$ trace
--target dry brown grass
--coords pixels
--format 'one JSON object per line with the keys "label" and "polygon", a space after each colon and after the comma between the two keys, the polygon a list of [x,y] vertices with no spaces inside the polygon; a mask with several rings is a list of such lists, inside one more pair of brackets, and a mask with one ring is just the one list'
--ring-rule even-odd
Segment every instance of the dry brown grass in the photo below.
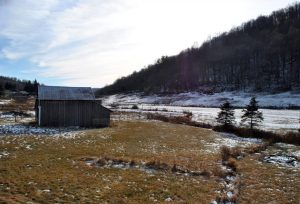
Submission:
{"label": "dry brown grass", "polygon": [[258,162],[257,154],[247,157],[242,160],[238,161],[239,167],[239,171],[242,172],[241,175],[242,184],[240,190],[240,194],[239,203],[243,204],[254,203],[260,204],[261,203],[275,203],[282,204],[289,203],[293,204],[300,203],[300,173],[299,169],[278,167],[275,165],[263,163]]}
{"label": "dry brown grass", "polygon": [[0,149],[11,153],[8,157],[1,158],[0,173],[0,201],[10,203],[11,199],[16,199],[21,204],[29,201],[39,203],[101,203],[105,202],[112,203],[153,203],[155,199],[159,203],[170,197],[176,203],[182,202],[187,203],[208,203],[216,197],[215,191],[218,187],[218,183],[214,177],[210,178],[185,176],[176,176],[171,173],[159,173],[152,175],[139,170],[105,169],[89,167],[77,161],[84,157],[97,158],[104,156],[121,159],[128,161],[134,160],[138,162],[145,162],[164,163],[170,166],[177,164],[187,169],[211,172],[216,165],[219,158],[218,154],[208,154],[202,151],[205,147],[203,140],[212,141],[214,135],[212,131],[203,129],[154,121],[147,122],[128,121],[130,122],[114,122],[113,128],[86,130],[84,134],[74,139],[26,136],[22,137],[1,137]]}
{"label": "dry brown grass", "polygon": [[227,166],[231,168],[232,170],[236,172],[238,167],[237,160],[231,157],[232,158],[229,158],[227,162]]}
{"label": "dry brown grass", "polygon": [[[165,199],[170,197],[174,203],[209,203],[218,197],[216,191],[222,189],[218,178],[224,178],[228,174],[219,167],[221,158],[238,171],[239,177],[237,185],[239,190],[231,200],[236,200],[240,203],[299,203],[300,174],[298,169],[280,168],[273,165],[259,162],[259,154],[253,154],[267,149],[268,145],[254,145],[245,149],[224,147],[224,152],[220,155],[218,151],[214,152],[207,144],[214,144],[216,135],[213,131],[189,126],[153,121],[113,121],[110,128],[85,130],[75,138],[54,138],[50,136],[11,136],[1,137],[0,152],[5,151],[9,152],[8,156],[0,158],[0,203],[24,203],[28,202],[43,203],[151,203],[155,202],[164,203]],[[125,170],[119,169],[97,168],[85,165],[83,158],[96,159],[100,162],[107,157],[114,160],[138,163],[145,162],[160,169],[167,166],[168,171],[160,171],[152,175],[136,169]],[[175,165],[179,168],[202,172],[206,172],[206,176],[191,176],[173,175],[169,169]],[[227,200],[222,193],[219,199]],[[239,160],[234,160],[239,156],[246,156]]]}
{"label": "dry brown grass", "polygon": [[230,148],[226,146],[222,146],[220,150],[222,161],[227,161],[231,156],[231,149]]}

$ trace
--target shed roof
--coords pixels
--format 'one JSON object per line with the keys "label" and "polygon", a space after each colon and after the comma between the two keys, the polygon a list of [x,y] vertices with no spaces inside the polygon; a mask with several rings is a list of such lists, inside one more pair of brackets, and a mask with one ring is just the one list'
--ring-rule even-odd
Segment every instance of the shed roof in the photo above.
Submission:
{"label": "shed roof", "polygon": [[91,88],[89,87],[70,87],[52,86],[39,86],[38,89],[38,99],[41,100],[95,100],[95,97],[93,92]]}

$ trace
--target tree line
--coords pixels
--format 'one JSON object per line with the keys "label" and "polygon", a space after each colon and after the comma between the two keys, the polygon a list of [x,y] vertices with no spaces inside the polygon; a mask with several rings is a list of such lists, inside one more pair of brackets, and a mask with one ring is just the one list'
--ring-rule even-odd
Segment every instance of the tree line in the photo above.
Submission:
{"label": "tree line", "polygon": [[175,56],[164,56],[159,59],[153,64],[146,67],[138,72],[134,72],[129,76],[118,79],[111,85],[106,86],[98,91],[99,95],[127,92],[164,93],[169,93],[191,91],[211,91],[236,90],[268,91],[272,90],[277,91],[300,90],[300,3],[296,3],[291,6],[274,12],[268,16],[261,16],[229,31],[207,40],[199,47],[193,47],[183,51],[179,54]]}
{"label": "tree line", "polygon": [[36,94],[37,92],[37,88],[39,84],[37,81],[37,80],[32,81],[28,80],[22,80],[15,78],[10,77],[0,76],[0,95],[4,95],[5,93],[5,92],[9,91],[13,92],[24,91],[28,92],[30,94]]}

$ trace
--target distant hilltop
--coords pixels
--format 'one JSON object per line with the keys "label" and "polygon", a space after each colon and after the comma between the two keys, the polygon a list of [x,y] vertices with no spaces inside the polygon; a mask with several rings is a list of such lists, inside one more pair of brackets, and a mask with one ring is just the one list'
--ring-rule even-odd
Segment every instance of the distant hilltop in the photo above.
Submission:
{"label": "distant hilltop", "polygon": [[289,91],[300,90],[300,3],[296,3],[286,8],[274,12],[268,16],[260,16],[256,19],[245,23],[205,42],[199,47],[190,48],[175,56],[162,56],[156,63],[130,75],[117,80],[111,85],[105,87],[97,91],[98,95],[105,95],[128,92],[161,93],[175,93],[191,91],[201,91],[208,92],[241,90],[262,91],[276,91],[280,92]]}

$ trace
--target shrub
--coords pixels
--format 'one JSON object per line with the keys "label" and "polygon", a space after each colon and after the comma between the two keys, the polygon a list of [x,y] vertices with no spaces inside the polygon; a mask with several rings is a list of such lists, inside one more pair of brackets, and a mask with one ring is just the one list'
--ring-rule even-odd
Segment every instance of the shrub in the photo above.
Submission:
{"label": "shrub", "polygon": [[222,146],[221,149],[221,155],[222,161],[227,161],[231,156],[231,152],[230,148],[226,146]]}
{"label": "shrub", "polygon": [[230,157],[227,162],[227,166],[229,167],[234,171],[238,170],[237,169],[237,165],[238,167],[237,162],[234,158]]}
{"label": "shrub", "polygon": [[216,167],[212,170],[212,174],[215,176],[219,177],[220,178],[225,178],[227,174],[225,171],[218,166]]}
{"label": "shrub", "polygon": [[148,168],[156,170],[168,171],[170,168],[168,165],[169,164],[163,163],[162,163],[159,161],[150,161],[148,162],[144,165]]}
{"label": "shrub", "polygon": [[132,109],[138,109],[138,107],[135,103],[132,107]]}
{"label": "shrub", "polygon": [[184,111],[183,113],[185,117],[189,118],[191,120],[192,119],[193,113],[188,111]]}
{"label": "shrub", "polygon": [[191,118],[184,116],[165,116],[160,114],[156,114],[148,113],[146,116],[147,119],[154,120],[159,120],[164,122],[168,122],[176,124],[185,124],[191,126],[199,127],[204,128],[211,128],[213,127],[209,124],[192,121]]}
{"label": "shrub", "polygon": [[300,145],[300,133],[294,132],[289,132],[285,134],[279,134],[274,132],[248,128],[242,127],[232,127],[216,126],[212,129],[219,132],[227,132],[235,134],[241,137],[247,137],[263,139],[267,140],[271,143],[275,143],[280,142],[298,145]]}

